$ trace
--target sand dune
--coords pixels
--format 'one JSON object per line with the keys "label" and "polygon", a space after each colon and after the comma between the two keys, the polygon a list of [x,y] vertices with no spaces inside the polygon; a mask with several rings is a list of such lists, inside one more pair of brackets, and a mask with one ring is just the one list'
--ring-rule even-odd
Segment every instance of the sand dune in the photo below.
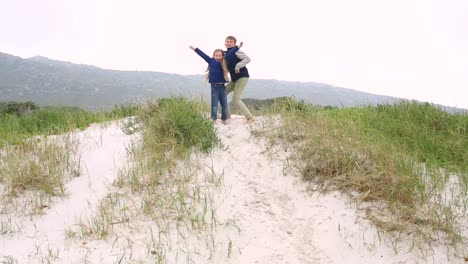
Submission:
{"label": "sand dune", "polygon": [[[358,210],[338,193],[324,194],[307,192],[305,184],[285,167],[286,152],[273,153],[273,157],[266,153],[262,139],[253,137],[251,132],[261,125],[264,119],[260,118],[253,124],[245,124],[242,117],[234,116],[229,125],[215,124],[224,147],[215,150],[210,154],[198,156],[203,171],[207,173],[211,170],[222,177],[218,187],[211,190],[219,224],[211,235],[218,246],[211,250],[204,245],[190,245],[199,249],[188,259],[170,253],[177,251],[177,242],[171,249],[167,249],[167,263],[222,263],[396,263],[465,263],[463,259],[454,256],[442,245],[433,245],[433,251],[424,256],[417,252],[408,252],[403,249],[411,242],[402,242],[399,253],[395,253],[394,247],[381,241],[376,231],[365,219],[361,218]],[[156,263],[155,258],[142,241],[148,237],[144,227],[153,225],[138,219],[139,223],[128,229],[131,245],[124,249],[112,239],[85,242],[66,239],[65,230],[76,224],[79,219],[90,217],[95,213],[100,202],[111,190],[120,168],[127,166],[126,147],[133,141],[138,143],[138,136],[129,136],[120,131],[119,125],[115,122],[105,127],[94,125],[76,135],[80,141],[83,175],[72,180],[66,185],[68,196],[58,200],[41,216],[36,216],[31,219],[12,219],[21,223],[20,231],[13,234],[0,236],[0,262],[9,263],[47,263],[47,259],[54,263],[117,263],[120,256],[131,248],[131,256],[127,254],[122,263]],[[189,236],[190,243],[204,242]],[[3,214],[2,221],[9,218]]]}

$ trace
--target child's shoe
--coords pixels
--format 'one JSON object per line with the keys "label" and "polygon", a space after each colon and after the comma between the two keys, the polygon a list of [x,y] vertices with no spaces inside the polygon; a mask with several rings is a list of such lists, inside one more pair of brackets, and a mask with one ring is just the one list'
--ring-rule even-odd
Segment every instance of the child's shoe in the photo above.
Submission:
{"label": "child's shoe", "polygon": [[257,120],[253,117],[249,118],[246,120],[246,122],[247,124],[255,122]]}

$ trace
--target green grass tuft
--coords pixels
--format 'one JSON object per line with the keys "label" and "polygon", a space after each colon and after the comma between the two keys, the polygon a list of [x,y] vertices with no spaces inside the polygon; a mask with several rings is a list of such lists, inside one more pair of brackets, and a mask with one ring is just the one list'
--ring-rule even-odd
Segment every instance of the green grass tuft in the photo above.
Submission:
{"label": "green grass tuft", "polygon": [[101,122],[130,116],[138,111],[139,106],[133,105],[118,105],[110,111],[106,112],[93,112],[75,107],[62,107],[52,106],[42,107],[32,106],[27,102],[25,103],[11,102],[3,106],[0,118],[0,148],[6,144],[18,144],[31,137],[37,135],[47,136],[65,133],[75,129],[84,129],[92,123]]}
{"label": "green grass tuft", "polygon": [[[318,107],[290,99],[278,101],[264,112],[281,115],[281,124],[279,128],[267,132],[272,145],[282,144],[287,149],[293,150],[290,158],[294,167],[300,172],[304,180],[312,183],[311,188],[326,191],[338,190],[342,192],[358,196],[359,201],[385,203],[385,210],[368,210],[368,216],[376,225],[389,232],[408,230],[429,242],[431,237],[441,231],[452,244],[463,245],[467,238],[460,237],[459,223],[466,218],[468,175],[468,117],[466,113],[450,114],[432,105],[413,102],[402,102],[398,104],[347,108]],[[457,187],[452,200],[446,201],[448,182],[455,183]]]}

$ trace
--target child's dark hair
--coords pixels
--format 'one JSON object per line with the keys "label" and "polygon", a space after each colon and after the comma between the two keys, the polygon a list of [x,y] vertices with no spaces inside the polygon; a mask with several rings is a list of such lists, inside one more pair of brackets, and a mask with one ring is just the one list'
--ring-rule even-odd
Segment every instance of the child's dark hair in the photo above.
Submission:
{"label": "child's dark hair", "polygon": [[237,39],[233,36],[229,36],[225,38],[227,39],[225,40],[230,39],[228,40],[233,40],[235,45],[236,41],[237,43]]}

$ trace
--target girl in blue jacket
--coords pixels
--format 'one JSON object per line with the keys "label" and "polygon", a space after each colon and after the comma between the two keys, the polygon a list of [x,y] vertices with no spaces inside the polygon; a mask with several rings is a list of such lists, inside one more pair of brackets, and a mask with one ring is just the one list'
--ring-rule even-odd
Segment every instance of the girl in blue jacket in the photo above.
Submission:
{"label": "girl in blue jacket", "polygon": [[225,83],[229,81],[228,71],[226,62],[226,58],[231,58],[229,57],[235,56],[235,54],[243,44],[241,41],[240,45],[233,48],[228,52],[224,56],[224,51],[220,49],[216,49],[213,53],[213,57],[211,58],[199,49],[192,46],[189,48],[193,50],[208,63],[207,76],[208,81],[211,85],[211,118],[214,125],[217,119],[217,112],[218,104],[221,104],[221,108],[222,116],[221,114],[222,123],[226,125],[227,123],[227,96]]}

